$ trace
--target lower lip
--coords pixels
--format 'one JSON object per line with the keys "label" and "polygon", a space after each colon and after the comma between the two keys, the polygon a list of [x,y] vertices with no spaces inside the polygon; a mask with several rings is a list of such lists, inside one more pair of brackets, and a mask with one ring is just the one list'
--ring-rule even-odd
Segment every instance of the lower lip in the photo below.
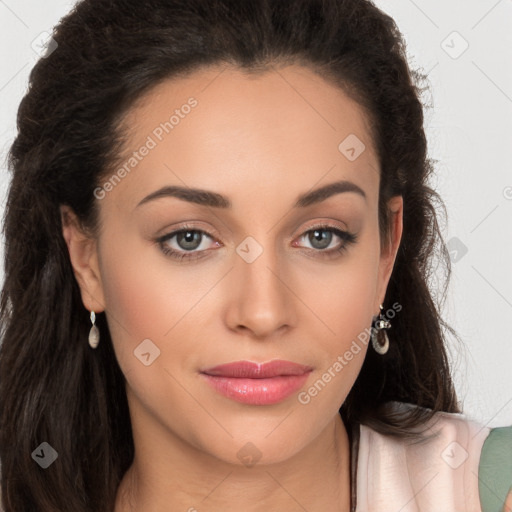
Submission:
{"label": "lower lip", "polygon": [[301,375],[279,376],[268,378],[261,378],[257,379],[214,376],[202,374],[206,379],[209,385],[221,394],[236,401],[253,405],[268,405],[278,403],[286,399],[300,389],[308,378],[310,372]]}

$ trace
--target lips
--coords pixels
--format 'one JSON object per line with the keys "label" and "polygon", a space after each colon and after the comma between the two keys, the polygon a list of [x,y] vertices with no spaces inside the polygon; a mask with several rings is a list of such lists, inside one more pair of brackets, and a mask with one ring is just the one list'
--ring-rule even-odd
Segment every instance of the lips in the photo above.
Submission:
{"label": "lips", "polygon": [[252,405],[268,405],[281,402],[302,387],[312,370],[312,367],[282,360],[274,360],[266,363],[256,363],[248,361],[239,361],[220,365],[202,370],[201,374],[212,388],[221,394],[233,400]]}
{"label": "lips", "polygon": [[294,376],[302,375],[311,370],[311,367],[283,360],[274,360],[266,363],[256,363],[248,361],[241,361],[223,364],[202,371],[202,373],[213,376],[231,377],[238,378],[250,378],[254,379],[275,377],[280,376]]}

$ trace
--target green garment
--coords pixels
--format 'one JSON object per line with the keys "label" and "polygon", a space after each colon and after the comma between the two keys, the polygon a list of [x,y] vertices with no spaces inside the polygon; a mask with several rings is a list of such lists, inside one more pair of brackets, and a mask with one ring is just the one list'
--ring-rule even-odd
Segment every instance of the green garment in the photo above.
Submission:
{"label": "green garment", "polygon": [[512,488],[512,426],[492,428],[483,445],[480,459],[478,472],[480,501],[483,512],[502,512],[505,501],[508,493]]}

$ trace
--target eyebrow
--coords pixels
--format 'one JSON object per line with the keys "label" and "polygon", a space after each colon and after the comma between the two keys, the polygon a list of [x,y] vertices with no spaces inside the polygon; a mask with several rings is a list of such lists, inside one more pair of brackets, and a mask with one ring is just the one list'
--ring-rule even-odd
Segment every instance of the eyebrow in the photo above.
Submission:
{"label": "eyebrow", "polygon": [[[151,201],[165,197],[174,197],[189,202],[209,207],[226,209],[230,209],[232,205],[231,201],[225,196],[218,193],[201,189],[177,186],[166,186],[151,193],[145,197],[137,204],[136,208]],[[321,187],[303,194],[298,197],[293,208],[304,208],[321,202],[336,194],[351,192],[355,193],[361,196],[366,200],[366,194],[359,186],[352,182],[344,180],[341,180]]]}

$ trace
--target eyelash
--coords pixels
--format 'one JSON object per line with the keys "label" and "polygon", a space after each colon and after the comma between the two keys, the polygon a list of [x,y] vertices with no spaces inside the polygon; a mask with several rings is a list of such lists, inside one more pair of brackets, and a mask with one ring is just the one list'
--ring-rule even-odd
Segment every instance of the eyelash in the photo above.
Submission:
{"label": "eyelash", "polygon": [[[198,251],[179,251],[172,249],[165,243],[180,233],[189,232],[199,233],[213,239],[214,237],[204,230],[198,229],[191,226],[184,225],[180,230],[173,231],[156,239],[161,251],[167,256],[179,261],[184,260],[192,261],[204,257],[202,254],[208,250]],[[349,245],[356,243],[357,239],[357,235],[328,225],[316,225],[304,232],[299,238],[300,240],[309,233],[316,230],[332,232],[345,242],[340,247],[332,249],[307,249],[314,252],[321,253],[321,257],[333,257],[346,251]]]}

